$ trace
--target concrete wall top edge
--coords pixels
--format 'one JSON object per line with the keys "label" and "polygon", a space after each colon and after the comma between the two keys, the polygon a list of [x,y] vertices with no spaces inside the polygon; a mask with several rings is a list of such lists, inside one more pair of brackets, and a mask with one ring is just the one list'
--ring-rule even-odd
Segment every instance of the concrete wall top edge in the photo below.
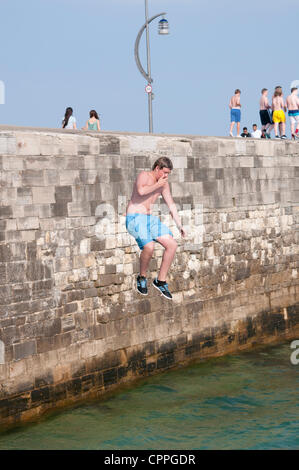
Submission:
{"label": "concrete wall top edge", "polygon": [[297,142],[287,141],[275,141],[273,138],[271,141],[251,138],[249,139],[233,139],[228,136],[211,136],[196,134],[178,134],[156,133],[150,134],[147,132],[135,132],[111,130],[103,130],[99,132],[86,131],[78,129],[76,130],[56,128],[33,127],[27,126],[2,125],[0,127],[0,134],[6,133],[10,133],[14,134],[18,132],[22,133],[26,132],[31,133],[58,134],[69,135],[88,136],[97,138],[106,135],[132,136],[155,137],[178,138],[176,137],[197,140],[221,140],[233,142],[238,142],[241,146],[245,144],[249,144],[253,142],[262,142],[262,145],[274,143],[277,145],[297,145]]}

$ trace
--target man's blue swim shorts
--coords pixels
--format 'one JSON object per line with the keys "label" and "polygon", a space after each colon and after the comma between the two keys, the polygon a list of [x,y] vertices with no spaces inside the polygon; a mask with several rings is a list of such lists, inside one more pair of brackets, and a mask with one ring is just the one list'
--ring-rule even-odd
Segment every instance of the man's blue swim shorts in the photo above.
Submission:
{"label": "man's blue swim shorts", "polygon": [[172,233],[166,225],[162,223],[159,217],[155,216],[151,214],[146,214],[135,213],[131,214],[127,214],[126,219],[126,227],[128,232],[135,238],[138,245],[141,251],[147,243],[154,241],[159,237],[168,234],[173,237]]}
{"label": "man's blue swim shorts", "polygon": [[235,122],[237,123],[241,121],[241,113],[240,109],[233,108],[232,110],[231,108],[231,122]]}

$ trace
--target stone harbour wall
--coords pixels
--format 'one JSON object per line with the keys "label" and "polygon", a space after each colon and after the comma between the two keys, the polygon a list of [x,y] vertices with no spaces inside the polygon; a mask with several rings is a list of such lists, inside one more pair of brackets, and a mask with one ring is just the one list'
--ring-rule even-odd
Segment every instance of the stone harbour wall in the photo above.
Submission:
{"label": "stone harbour wall", "polygon": [[[298,337],[299,331],[299,230],[299,143],[191,136],[174,136],[10,128],[0,127],[0,425],[4,426],[35,418],[43,412],[101,395],[125,383],[191,361],[224,354],[262,344]],[[190,227],[188,240],[182,240],[172,222],[171,226],[179,246],[169,277],[169,285],[174,297],[173,302],[166,300],[150,284],[148,297],[140,297],[134,288],[139,266],[139,250],[133,238],[126,233],[124,212],[137,174],[150,166],[160,156],[169,156],[175,166],[170,178],[172,194],[185,224]],[[153,279],[159,268],[163,251],[157,244],[150,267],[149,279]],[[167,213],[162,202],[156,209],[168,224]],[[191,219],[197,210],[197,222]]]}

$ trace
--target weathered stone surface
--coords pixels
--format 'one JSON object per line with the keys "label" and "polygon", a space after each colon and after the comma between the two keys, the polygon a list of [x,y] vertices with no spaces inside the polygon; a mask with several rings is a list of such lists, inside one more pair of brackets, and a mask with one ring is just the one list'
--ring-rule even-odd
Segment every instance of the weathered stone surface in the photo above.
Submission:
{"label": "weathered stone surface", "polygon": [[[299,330],[299,253],[298,249],[299,197],[299,148],[297,143],[249,141],[216,138],[98,133],[0,130],[0,340],[4,346],[4,363],[0,365],[0,423],[13,423],[49,407],[79,400],[83,397],[97,395],[137,376],[152,374],[190,360],[223,354],[264,342],[295,336]],[[149,168],[160,155],[171,157],[175,168],[169,179],[174,199],[190,238],[182,240],[168,218],[168,211],[161,203],[156,211],[170,227],[178,242],[178,250],[168,278],[174,301],[165,300],[150,284],[148,298],[139,297],[135,288],[139,251],[134,239],[126,231],[124,214],[134,180],[139,171]],[[163,254],[162,248],[157,244],[150,266],[149,280],[157,275]]]}
{"label": "weathered stone surface", "polygon": [[18,344],[13,345],[14,351],[14,359],[16,360],[23,359],[36,353],[36,340],[31,340],[33,341],[29,341]]}

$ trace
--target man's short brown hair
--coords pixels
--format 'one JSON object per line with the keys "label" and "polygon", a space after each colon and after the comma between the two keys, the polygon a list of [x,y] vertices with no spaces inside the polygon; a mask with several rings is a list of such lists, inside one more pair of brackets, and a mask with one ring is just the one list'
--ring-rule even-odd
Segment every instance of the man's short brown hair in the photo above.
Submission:
{"label": "man's short brown hair", "polygon": [[236,89],[235,92],[236,93],[234,94],[241,93],[240,89]]}
{"label": "man's short brown hair", "polygon": [[291,93],[294,93],[292,92],[299,89],[297,87],[293,87],[291,90]]}
{"label": "man's short brown hair", "polygon": [[173,170],[173,165],[171,161],[168,157],[159,157],[161,158],[157,159],[153,165],[152,170],[156,170],[155,169],[158,165],[159,169],[167,168],[171,170]]}
{"label": "man's short brown hair", "polygon": [[268,90],[267,88],[263,88],[261,91],[262,95],[265,91],[269,91]]}

